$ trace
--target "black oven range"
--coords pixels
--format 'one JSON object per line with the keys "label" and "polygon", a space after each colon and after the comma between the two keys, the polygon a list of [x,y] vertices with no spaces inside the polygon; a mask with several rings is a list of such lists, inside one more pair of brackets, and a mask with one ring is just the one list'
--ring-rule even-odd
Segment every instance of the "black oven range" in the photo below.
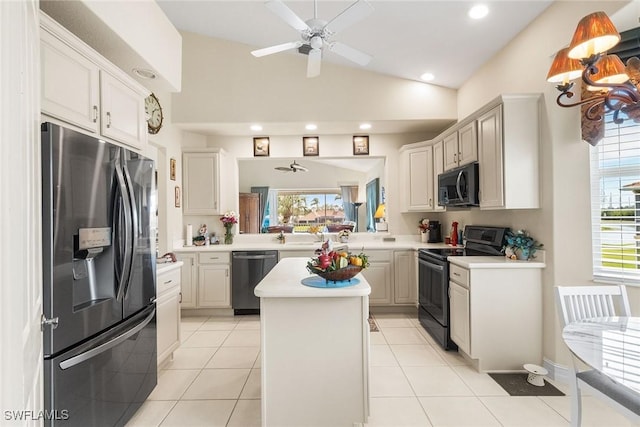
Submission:
{"label": "black oven range", "polygon": [[457,350],[457,345],[451,340],[449,328],[450,324],[449,283],[449,263],[446,259],[450,256],[502,256],[502,249],[506,233],[509,229],[505,227],[473,226],[464,227],[465,247],[427,248],[419,249],[419,308],[418,317],[421,324],[434,339],[446,350]]}

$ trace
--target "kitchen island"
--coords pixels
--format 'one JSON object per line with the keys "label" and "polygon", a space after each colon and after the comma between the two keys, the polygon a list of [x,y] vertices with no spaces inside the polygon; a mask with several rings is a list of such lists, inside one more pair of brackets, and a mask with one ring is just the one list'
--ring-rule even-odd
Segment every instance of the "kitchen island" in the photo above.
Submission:
{"label": "kitchen island", "polygon": [[360,282],[352,286],[336,288],[318,288],[302,285],[302,280],[312,276],[305,268],[308,258],[287,258],[280,261],[255,288],[255,295],[260,298],[261,322],[262,389],[262,426],[346,426],[363,425],[367,420],[369,412],[369,345],[368,298],[371,288],[361,273],[355,277]]}

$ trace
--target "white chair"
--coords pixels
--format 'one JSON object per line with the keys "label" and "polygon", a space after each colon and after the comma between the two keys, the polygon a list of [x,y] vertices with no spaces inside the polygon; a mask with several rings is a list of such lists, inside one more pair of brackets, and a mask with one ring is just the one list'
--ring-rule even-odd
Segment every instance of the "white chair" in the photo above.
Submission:
{"label": "white chair", "polygon": [[[570,323],[590,318],[616,316],[630,316],[631,314],[625,286],[555,286],[556,300],[560,321],[563,328]],[[572,364],[569,368],[569,379],[571,391],[571,425],[577,427],[581,426],[582,406],[580,388],[586,384],[590,390],[607,401],[630,418],[636,421],[640,419],[640,408],[629,397],[628,390],[614,382],[603,374],[595,370],[579,371],[576,358],[572,353]]]}

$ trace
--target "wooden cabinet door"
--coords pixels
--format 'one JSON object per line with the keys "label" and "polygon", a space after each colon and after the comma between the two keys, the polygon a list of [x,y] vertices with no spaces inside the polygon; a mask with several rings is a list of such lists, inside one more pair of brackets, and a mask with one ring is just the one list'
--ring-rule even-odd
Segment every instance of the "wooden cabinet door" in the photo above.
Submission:
{"label": "wooden cabinet door", "polygon": [[158,297],[156,306],[157,314],[156,318],[157,338],[157,359],[159,364],[165,360],[174,350],[180,346],[180,289],[178,285],[174,289]]}
{"label": "wooden cabinet door", "polygon": [[444,171],[456,168],[458,165],[458,132],[454,132],[443,139],[444,153]]}
{"label": "wooden cabinet door", "polygon": [[197,256],[193,253],[185,253],[177,255],[178,260],[183,261],[184,264],[181,270],[181,308],[196,308],[197,304],[196,298],[197,294],[197,274],[195,258]]}
{"label": "wooden cabinet door", "polygon": [[479,173],[480,195],[480,208],[499,208],[505,205],[504,195],[502,121],[502,107],[498,106],[477,119],[478,127],[478,140],[479,160],[480,164]]}
{"label": "wooden cabinet door", "polygon": [[229,265],[221,264],[213,264],[211,265],[203,265],[199,267],[198,282],[198,308],[231,308],[231,302],[230,282]]}
{"label": "wooden cabinet door", "polygon": [[124,143],[138,149],[142,149],[147,140],[147,129],[144,108],[144,99],[137,93],[123,83],[106,72],[100,72],[101,100],[101,134],[105,136]]}
{"label": "wooden cabinet door", "polygon": [[454,282],[449,282],[450,286],[450,332],[452,340],[457,344],[459,348],[469,355],[471,354],[470,350],[470,309],[469,290],[461,286]]}
{"label": "wooden cabinet door", "polygon": [[95,133],[99,132],[99,68],[92,62],[45,30],[41,31],[41,108],[44,113]]}
{"label": "wooden cabinet door", "polygon": [[472,121],[458,130],[458,164],[460,166],[474,162],[478,160],[477,135],[476,122]]}
{"label": "wooden cabinet door", "polygon": [[256,193],[239,193],[239,233],[245,233],[256,234],[260,232],[261,215],[260,208],[260,194]]}
{"label": "wooden cabinet door", "polygon": [[215,152],[183,152],[183,213],[186,215],[216,215],[220,214],[219,192],[219,155]]}
{"label": "wooden cabinet door", "polygon": [[430,146],[409,151],[409,209],[414,211],[417,210],[432,210],[434,205],[433,190],[433,171],[432,167],[433,157],[433,148]]}
{"label": "wooden cabinet door", "polygon": [[394,302],[397,304],[416,304],[418,291],[414,273],[416,262],[413,251],[396,251],[394,254]]}
{"label": "wooden cabinet door", "polygon": [[438,205],[438,197],[439,193],[438,180],[438,175],[442,174],[444,170],[444,145],[443,141],[439,141],[433,145],[433,210],[438,211],[444,211],[446,207]]}
{"label": "wooden cabinet door", "polygon": [[363,270],[362,273],[368,282],[371,288],[371,293],[369,296],[369,301],[371,305],[382,304],[392,304],[392,286],[391,266],[390,262],[371,262],[369,267]]}

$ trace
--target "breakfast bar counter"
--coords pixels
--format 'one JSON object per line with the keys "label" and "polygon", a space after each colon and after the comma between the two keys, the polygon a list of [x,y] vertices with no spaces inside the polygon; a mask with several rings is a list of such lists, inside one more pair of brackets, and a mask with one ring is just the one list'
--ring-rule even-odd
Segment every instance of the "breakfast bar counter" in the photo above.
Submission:
{"label": "breakfast bar counter", "polygon": [[368,296],[371,290],[365,278],[359,273],[355,278],[357,283],[350,286],[331,288],[318,288],[306,286],[301,282],[312,276],[306,269],[307,258],[287,258],[280,261],[255,288],[255,295],[260,297],[262,377],[262,426],[350,426],[366,424],[369,413],[369,349]]}

